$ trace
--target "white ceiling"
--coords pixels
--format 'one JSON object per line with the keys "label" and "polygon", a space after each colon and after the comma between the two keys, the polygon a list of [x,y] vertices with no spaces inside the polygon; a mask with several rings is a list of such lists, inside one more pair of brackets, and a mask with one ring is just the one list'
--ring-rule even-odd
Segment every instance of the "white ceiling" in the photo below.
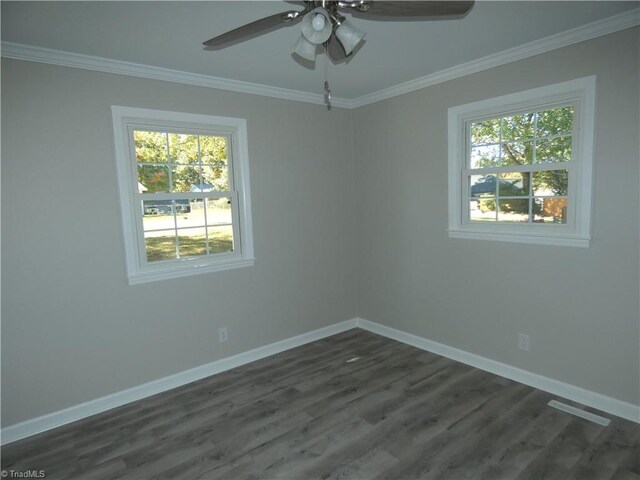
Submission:
{"label": "white ceiling", "polygon": [[[113,2],[87,1],[61,2],[23,2],[2,1],[2,41],[12,42],[213,76],[320,94],[325,72],[324,57],[318,57],[314,70],[295,62],[290,49],[299,36],[299,26],[289,26],[219,51],[204,51],[202,42],[226,31],[269,15],[299,7],[280,1],[224,1],[202,2],[173,1]],[[492,54],[624,12],[639,7],[639,1],[532,1],[477,1],[470,13],[463,19],[398,22],[351,19],[356,26],[367,32],[366,42],[347,64],[329,65],[328,72],[334,96],[350,100]]]}

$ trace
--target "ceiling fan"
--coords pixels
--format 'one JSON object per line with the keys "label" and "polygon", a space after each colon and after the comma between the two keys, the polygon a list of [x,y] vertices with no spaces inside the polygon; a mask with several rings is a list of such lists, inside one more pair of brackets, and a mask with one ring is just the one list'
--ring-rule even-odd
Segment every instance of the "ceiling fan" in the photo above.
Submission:
{"label": "ceiling fan", "polygon": [[[301,23],[301,35],[293,48],[293,52],[301,57],[313,62],[316,56],[318,46],[323,45],[328,56],[335,63],[351,56],[366,34],[344,17],[343,12],[353,16],[373,20],[427,20],[434,17],[453,18],[465,15],[474,4],[474,0],[460,1],[424,1],[412,0],[408,1],[348,0],[331,1],[327,0],[307,0],[302,2],[297,1],[289,2],[303,6],[304,10],[290,10],[263,18],[232,30],[205,41],[203,45],[208,49],[220,49],[255,37],[285,26]],[[330,92],[325,81],[325,100],[330,108]]]}

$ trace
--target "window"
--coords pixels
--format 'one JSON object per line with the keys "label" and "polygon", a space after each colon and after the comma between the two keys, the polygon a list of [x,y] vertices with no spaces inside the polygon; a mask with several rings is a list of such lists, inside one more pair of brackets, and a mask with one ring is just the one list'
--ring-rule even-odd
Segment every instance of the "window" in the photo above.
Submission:
{"label": "window", "polygon": [[595,98],[595,77],[589,77],[528,91],[450,108],[449,115],[449,237],[588,247],[590,238],[591,180]]}
{"label": "window", "polygon": [[132,284],[253,265],[253,255],[246,131],[246,121],[238,119],[113,106],[112,110],[128,277]]}

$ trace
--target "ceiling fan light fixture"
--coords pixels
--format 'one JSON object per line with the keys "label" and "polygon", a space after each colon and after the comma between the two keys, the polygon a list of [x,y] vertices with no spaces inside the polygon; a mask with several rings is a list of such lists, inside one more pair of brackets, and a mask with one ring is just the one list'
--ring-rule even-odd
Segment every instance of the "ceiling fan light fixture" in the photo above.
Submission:
{"label": "ceiling fan light fixture", "polygon": [[318,7],[305,15],[301,23],[301,28],[302,34],[306,39],[307,41],[317,45],[321,44],[328,40],[331,35],[333,28],[329,14],[325,8]]}
{"label": "ceiling fan light fixture", "polygon": [[367,34],[357,28],[347,20],[344,20],[338,27],[335,32],[336,36],[342,45],[347,55],[351,54],[353,50],[363,39]]}
{"label": "ceiling fan light fixture", "polygon": [[301,57],[311,61],[315,61],[316,53],[316,45],[310,42],[306,39],[304,35],[301,35],[297,42],[294,46],[293,50],[295,54],[299,55]]}

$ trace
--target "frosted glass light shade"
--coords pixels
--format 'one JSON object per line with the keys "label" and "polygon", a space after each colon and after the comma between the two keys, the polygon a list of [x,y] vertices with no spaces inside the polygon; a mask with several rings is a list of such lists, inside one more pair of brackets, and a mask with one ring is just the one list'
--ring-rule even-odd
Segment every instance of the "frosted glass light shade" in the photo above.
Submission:
{"label": "frosted glass light shade", "polygon": [[293,52],[306,59],[311,61],[315,61],[316,53],[316,45],[310,42],[302,34],[294,46]]}
{"label": "frosted glass light shade", "polygon": [[362,40],[365,37],[366,33],[361,31],[354,26],[347,19],[340,24],[335,33],[338,39],[342,45],[347,55],[349,55],[353,50]]}
{"label": "frosted glass light shade", "polygon": [[325,28],[326,21],[324,16],[320,14],[318,14],[313,18],[312,23],[313,29],[317,31],[321,31]]}
{"label": "frosted glass light shade", "polygon": [[[333,27],[328,13],[323,7],[318,7],[305,15],[301,23],[301,30],[304,37],[310,42],[317,45],[321,44],[328,40],[331,35]],[[316,18],[317,15],[324,17],[324,22]]]}

